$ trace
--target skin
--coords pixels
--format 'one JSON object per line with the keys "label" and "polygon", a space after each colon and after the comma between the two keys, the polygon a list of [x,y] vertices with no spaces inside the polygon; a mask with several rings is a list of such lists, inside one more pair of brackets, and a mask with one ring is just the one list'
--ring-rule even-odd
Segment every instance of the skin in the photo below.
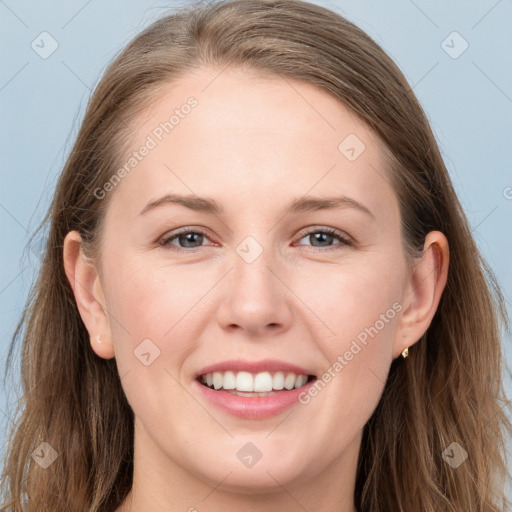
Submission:
{"label": "skin", "polygon": [[[421,337],[431,322],[447,279],[448,245],[443,233],[433,232],[426,237],[423,255],[411,266],[404,255],[398,201],[385,168],[381,141],[361,120],[329,94],[315,86],[257,74],[242,69],[202,69],[189,74],[165,90],[134,123],[132,151],[140,147],[155,127],[192,95],[199,103],[110,193],[100,256],[93,264],[84,257],[78,233],[70,231],[64,243],[65,268],[94,350],[100,358],[115,357],[125,392],[136,416],[133,490],[119,511],[281,511],[354,512],[354,485],[362,430],[379,401],[392,360]],[[191,386],[196,372],[208,365],[237,357],[252,361],[270,358],[297,364],[320,376],[348,349],[358,334],[374,324],[397,302],[402,308],[307,405],[297,404],[274,418],[253,420],[236,418],[205,401]],[[326,197],[340,193],[364,205],[372,214],[348,206],[284,215],[284,206],[304,195]],[[225,212],[215,215],[170,203],[139,214],[149,202],[168,193],[213,197]],[[147,337],[160,349],[160,356],[147,367],[134,356],[134,349]],[[252,236],[264,250],[256,260],[248,264],[235,250],[247,236]],[[203,228],[208,236],[192,238],[192,245],[175,238],[166,246],[157,244],[181,227]],[[349,134],[355,134],[367,148],[352,162],[337,147]],[[260,462],[246,469],[236,454],[249,441],[263,454]],[[314,235],[322,227],[334,228],[353,242],[347,244],[334,237]]]}

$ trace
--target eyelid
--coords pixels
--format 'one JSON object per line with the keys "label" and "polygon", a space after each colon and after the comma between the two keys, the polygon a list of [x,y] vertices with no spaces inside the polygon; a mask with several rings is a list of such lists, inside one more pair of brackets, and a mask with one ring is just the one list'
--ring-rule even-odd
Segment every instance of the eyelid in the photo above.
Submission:
{"label": "eyelid", "polygon": [[356,243],[350,235],[349,236],[346,232],[336,228],[324,225],[311,225],[301,229],[298,233],[298,236],[301,238],[310,234],[321,232],[332,234],[348,242]]}
{"label": "eyelid", "polygon": [[201,227],[191,226],[184,226],[184,227],[175,229],[167,233],[158,239],[157,244],[163,247],[172,247],[172,249],[183,252],[192,252],[205,246],[201,246],[194,248],[184,248],[170,243],[170,241],[176,238],[180,235],[184,233],[195,233],[203,235],[216,245],[217,245],[212,238],[206,229]]}
{"label": "eyelid", "polygon": [[[162,236],[158,241],[157,244],[165,248],[170,247],[179,252],[193,252],[206,246],[202,246],[191,248],[182,248],[169,242],[184,233],[197,233],[209,239],[214,245],[218,245],[212,238],[207,229],[197,226],[184,226]],[[326,226],[313,225],[300,229],[295,241],[299,241],[306,236],[317,233],[324,233],[332,235],[339,239],[342,245],[346,245],[351,246],[355,245],[355,241],[346,233],[338,229]],[[316,251],[323,252],[331,250],[339,250],[340,246],[330,246],[324,247],[306,246],[303,244],[299,244],[300,247],[309,247]]]}
{"label": "eyelid", "polygon": [[[349,235],[342,231],[338,229],[326,226],[320,226],[317,225],[304,228],[300,231],[297,240],[299,241],[303,238],[309,235],[316,233],[324,233],[332,235],[339,239],[343,245],[354,246],[356,242]],[[322,247],[307,246],[314,250],[322,252],[340,249],[340,246],[330,246],[322,248]],[[301,248],[305,245],[300,244]]]}

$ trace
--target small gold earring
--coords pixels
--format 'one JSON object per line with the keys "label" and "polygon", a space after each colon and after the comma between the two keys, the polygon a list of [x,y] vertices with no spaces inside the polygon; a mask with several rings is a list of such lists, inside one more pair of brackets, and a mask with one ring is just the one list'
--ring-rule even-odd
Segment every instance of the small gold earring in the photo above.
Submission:
{"label": "small gold earring", "polygon": [[402,353],[402,357],[405,359],[408,355],[408,346]]}
{"label": "small gold earring", "polygon": [[104,342],[100,339],[100,335],[98,334],[95,338],[98,344],[102,344]]}

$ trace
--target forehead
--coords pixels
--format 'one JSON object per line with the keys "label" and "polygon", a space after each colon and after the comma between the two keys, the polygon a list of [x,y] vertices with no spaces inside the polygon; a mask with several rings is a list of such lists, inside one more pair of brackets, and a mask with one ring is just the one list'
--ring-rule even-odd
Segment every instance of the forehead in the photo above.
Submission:
{"label": "forehead", "polygon": [[[133,123],[129,149],[125,154],[125,165],[131,157],[133,166],[116,191],[132,204],[143,207],[146,202],[165,191],[218,197],[220,202],[244,199],[246,207],[250,208],[250,199],[270,195],[277,201],[304,195],[311,191],[320,194],[345,193],[373,203],[375,207],[384,206],[394,195],[386,175],[381,141],[359,117],[328,92],[311,84],[273,75],[263,75],[243,69],[198,69],[184,76],[178,81],[160,89],[159,93]],[[260,202],[253,207],[264,208]]]}

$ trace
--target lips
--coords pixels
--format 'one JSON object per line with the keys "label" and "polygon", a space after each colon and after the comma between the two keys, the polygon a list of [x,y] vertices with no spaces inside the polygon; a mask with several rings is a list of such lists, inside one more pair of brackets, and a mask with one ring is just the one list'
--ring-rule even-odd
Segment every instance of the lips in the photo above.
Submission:
{"label": "lips", "polygon": [[274,391],[297,389],[301,387],[308,382],[310,376],[302,374],[298,375],[292,372],[284,372],[280,371],[273,373],[267,371],[254,374],[243,371],[238,372],[229,371],[225,372],[217,372],[209,373],[200,377],[200,382],[212,389],[234,390],[240,392],[262,393]]}
{"label": "lips", "polygon": [[309,369],[285,362],[276,360],[263,360],[254,362],[238,360],[232,360],[208,366],[197,372],[194,386],[198,389],[201,396],[214,406],[237,417],[248,419],[261,419],[270,417],[281,413],[298,402],[299,394],[306,391],[316,380],[314,373]]}
{"label": "lips", "polygon": [[267,359],[253,362],[240,360],[225,361],[203,368],[196,376],[197,380],[203,384],[213,389],[235,390],[241,392],[263,392],[279,391],[285,389],[289,390],[301,387],[315,377],[310,370],[287,362]]}
{"label": "lips", "polygon": [[256,374],[262,372],[276,372],[281,371],[285,373],[294,373],[297,375],[315,375],[314,371],[297,365],[282,361],[267,359],[258,361],[232,360],[222,362],[207,366],[196,373],[195,377],[197,378],[210,373],[231,371],[236,372],[244,371],[249,373]]}

